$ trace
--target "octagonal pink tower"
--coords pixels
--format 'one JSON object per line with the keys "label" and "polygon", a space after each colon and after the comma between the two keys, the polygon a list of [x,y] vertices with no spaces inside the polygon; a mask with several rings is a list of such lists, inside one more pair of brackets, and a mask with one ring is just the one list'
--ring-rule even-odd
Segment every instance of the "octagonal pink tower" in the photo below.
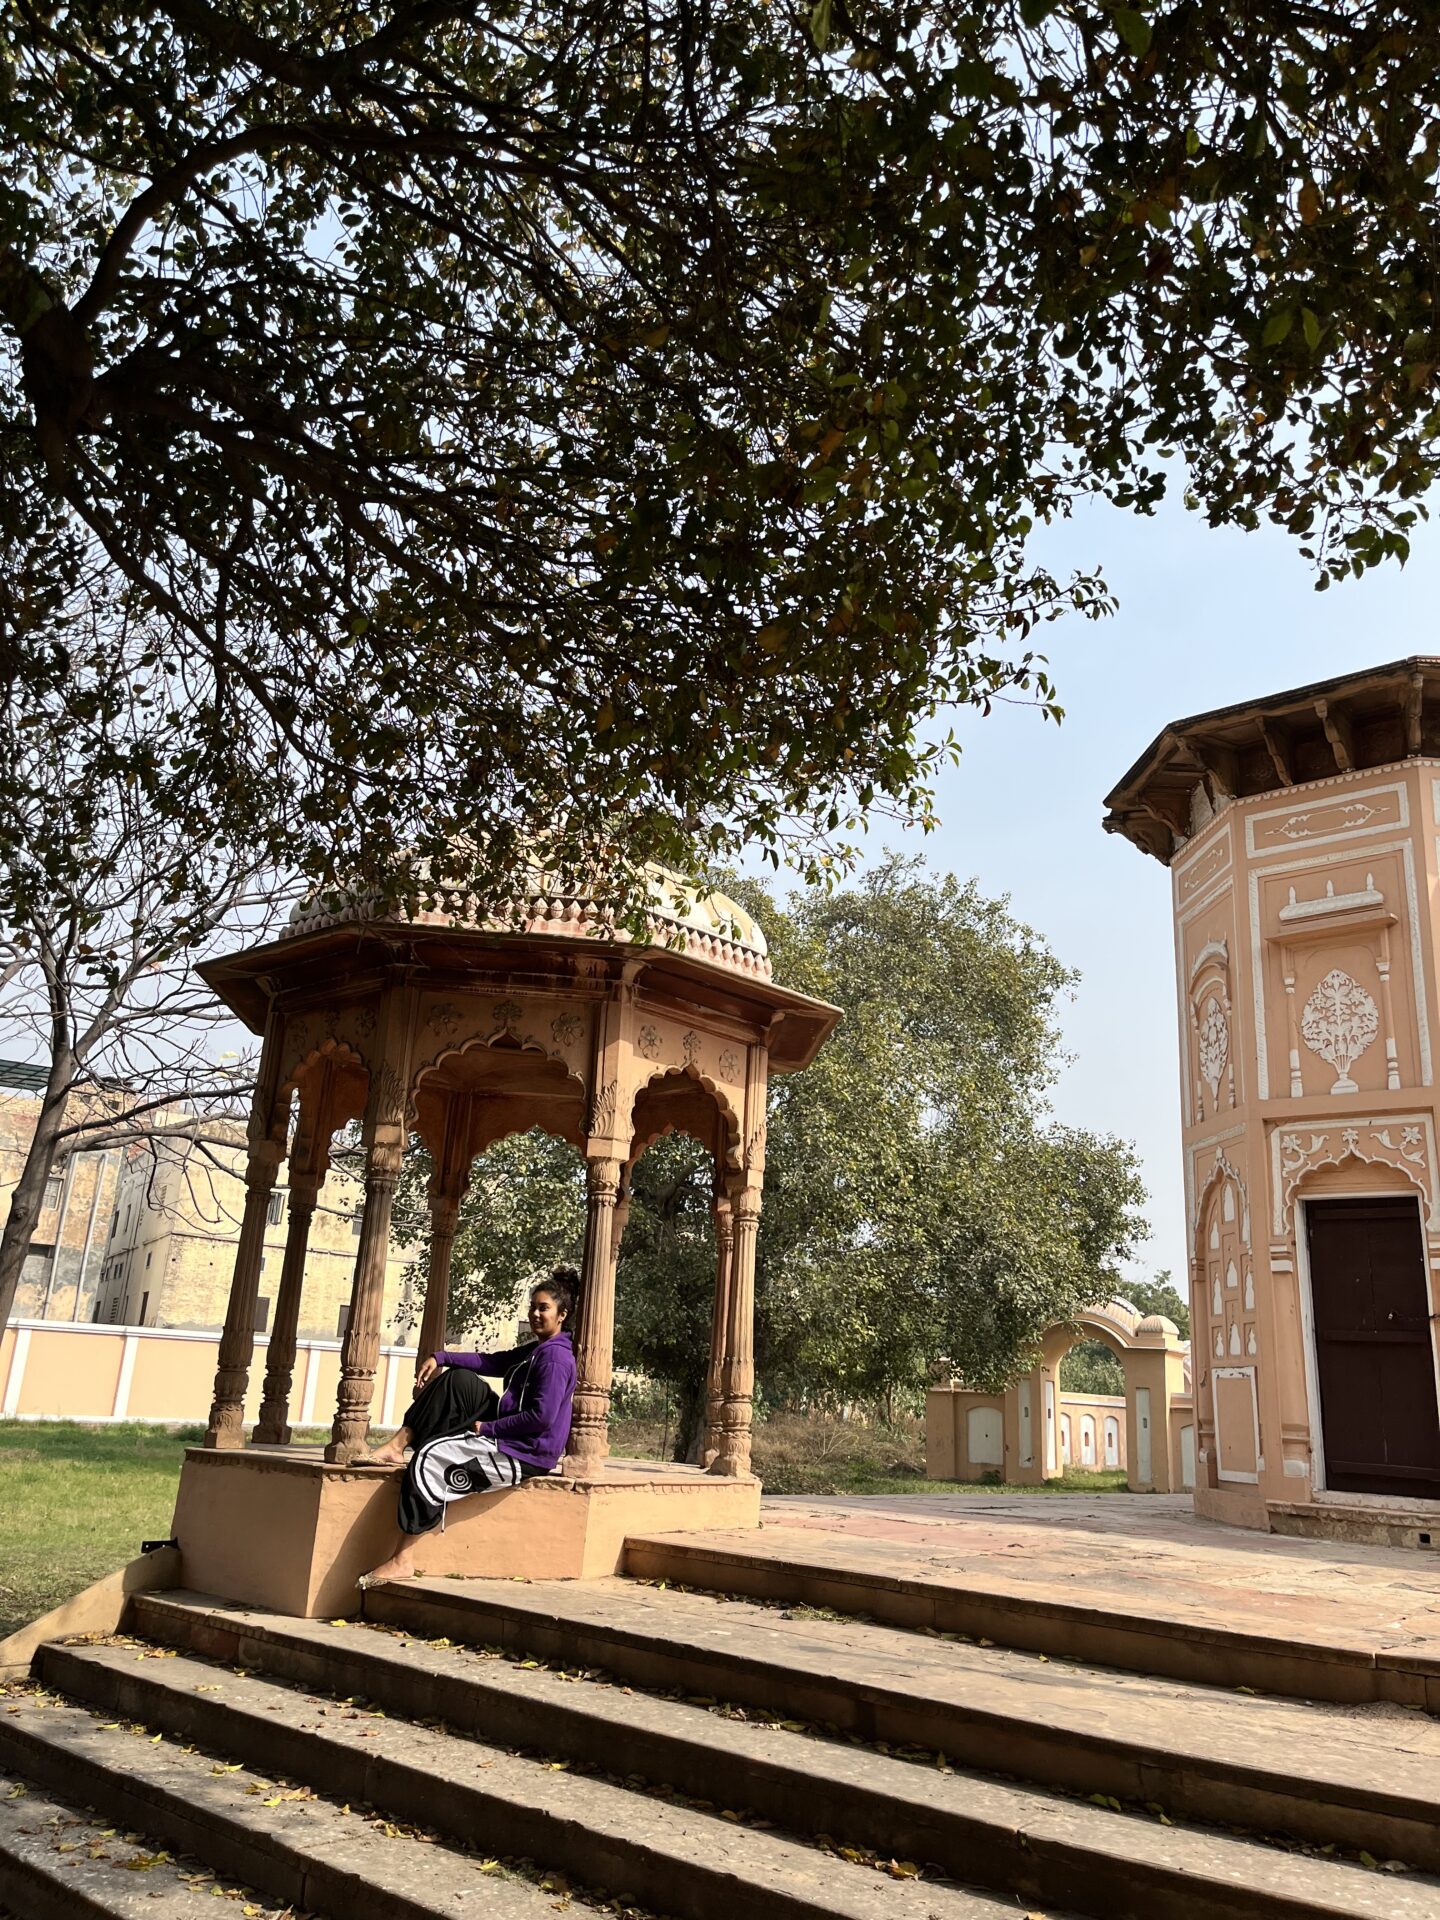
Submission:
{"label": "octagonal pink tower", "polygon": [[1429,1544],[1440,1541],[1440,1282],[1440,1191],[1437,1187],[1435,1060],[1437,1023],[1436,898],[1440,883],[1440,661],[1415,657],[1179,721],[1164,729],[1108,797],[1106,825],[1170,868],[1174,912],[1197,1439],[1196,1505],[1203,1514],[1237,1524],[1295,1533]]}

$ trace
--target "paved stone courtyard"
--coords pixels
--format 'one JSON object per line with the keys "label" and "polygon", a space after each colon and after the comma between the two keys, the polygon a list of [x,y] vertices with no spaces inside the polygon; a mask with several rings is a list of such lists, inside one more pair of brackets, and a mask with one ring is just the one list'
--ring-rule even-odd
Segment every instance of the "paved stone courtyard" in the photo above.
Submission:
{"label": "paved stone courtyard", "polygon": [[924,1495],[766,1499],[757,1551],[779,1554],[799,1547],[805,1558],[946,1583],[960,1576],[1000,1592],[1049,1597],[1204,1625],[1288,1635],[1317,1644],[1440,1656],[1440,1552],[1292,1539],[1221,1526],[1196,1517],[1188,1496],[1000,1496]]}

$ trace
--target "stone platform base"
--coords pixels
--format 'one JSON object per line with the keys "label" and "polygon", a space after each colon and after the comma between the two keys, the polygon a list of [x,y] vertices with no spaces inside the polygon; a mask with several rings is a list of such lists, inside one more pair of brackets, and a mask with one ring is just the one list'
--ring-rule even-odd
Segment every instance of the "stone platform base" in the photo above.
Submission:
{"label": "stone platform base", "polygon": [[[189,1589],[299,1617],[341,1616],[358,1610],[357,1577],[395,1550],[399,1468],[326,1465],[318,1448],[249,1447],[236,1451],[186,1449],[172,1531],[180,1546],[183,1584]],[[618,1572],[627,1535],[759,1527],[760,1481],[722,1478],[682,1465],[614,1460],[593,1478],[538,1477],[515,1489],[467,1498],[449,1507],[444,1530],[423,1537],[417,1552],[417,1568],[427,1576],[593,1578]]]}
{"label": "stone platform base", "polygon": [[1306,1539],[1425,1549],[1440,1549],[1440,1503],[1429,1503],[1428,1509],[1397,1505],[1348,1505],[1318,1501],[1301,1504],[1269,1503],[1268,1511],[1271,1529],[1276,1534]]}

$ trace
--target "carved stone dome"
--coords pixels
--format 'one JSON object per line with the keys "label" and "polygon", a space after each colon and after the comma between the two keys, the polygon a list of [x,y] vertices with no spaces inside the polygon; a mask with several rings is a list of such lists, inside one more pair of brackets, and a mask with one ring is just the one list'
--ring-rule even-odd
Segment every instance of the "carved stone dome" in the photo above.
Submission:
{"label": "carved stone dome", "polygon": [[1156,1333],[1179,1337],[1179,1329],[1175,1322],[1160,1314],[1156,1313],[1147,1316],[1140,1320],[1135,1329],[1137,1333]]}
{"label": "carved stone dome", "polygon": [[[519,877],[516,898],[490,903],[460,888],[442,884],[418,891],[409,901],[381,908],[374,896],[334,890],[309,894],[292,909],[285,936],[291,938],[346,923],[381,923],[444,926],[629,943],[635,938],[601,899],[602,887],[595,883],[581,887],[533,865]],[[715,966],[768,980],[773,972],[764,933],[750,914],[726,894],[704,891],[695,883],[654,863],[644,868],[646,898],[644,916],[649,945],[680,950]]]}

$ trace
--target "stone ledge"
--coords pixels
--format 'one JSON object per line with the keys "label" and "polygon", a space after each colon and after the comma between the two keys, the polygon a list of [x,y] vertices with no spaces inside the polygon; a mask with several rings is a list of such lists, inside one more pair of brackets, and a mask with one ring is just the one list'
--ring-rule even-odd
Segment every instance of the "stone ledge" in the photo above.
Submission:
{"label": "stone ledge", "polygon": [[[357,1577],[393,1551],[397,1534],[394,1502],[400,1469],[367,1465],[329,1466],[315,1449],[255,1448],[216,1450],[187,1448],[172,1529],[180,1544],[182,1582],[190,1588],[299,1617],[343,1615],[358,1610]],[[513,1489],[466,1498],[449,1506],[443,1530],[424,1536],[416,1558],[424,1574],[463,1577],[594,1578],[620,1569],[627,1535],[646,1531],[681,1532],[758,1528],[761,1483],[752,1477],[724,1478],[669,1463],[612,1461],[595,1477],[538,1476]]]}
{"label": "stone ledge", "polygon": [[1350,1505],[1321,1500],[1306,1502],[1267,1502],[1271,1531],[1286,1537],[1400,1547],[1425,1551],[1440,1548],[1440,1502],[1434,1503],[1432,1512],[1428,1514],[1413,1507]]}

